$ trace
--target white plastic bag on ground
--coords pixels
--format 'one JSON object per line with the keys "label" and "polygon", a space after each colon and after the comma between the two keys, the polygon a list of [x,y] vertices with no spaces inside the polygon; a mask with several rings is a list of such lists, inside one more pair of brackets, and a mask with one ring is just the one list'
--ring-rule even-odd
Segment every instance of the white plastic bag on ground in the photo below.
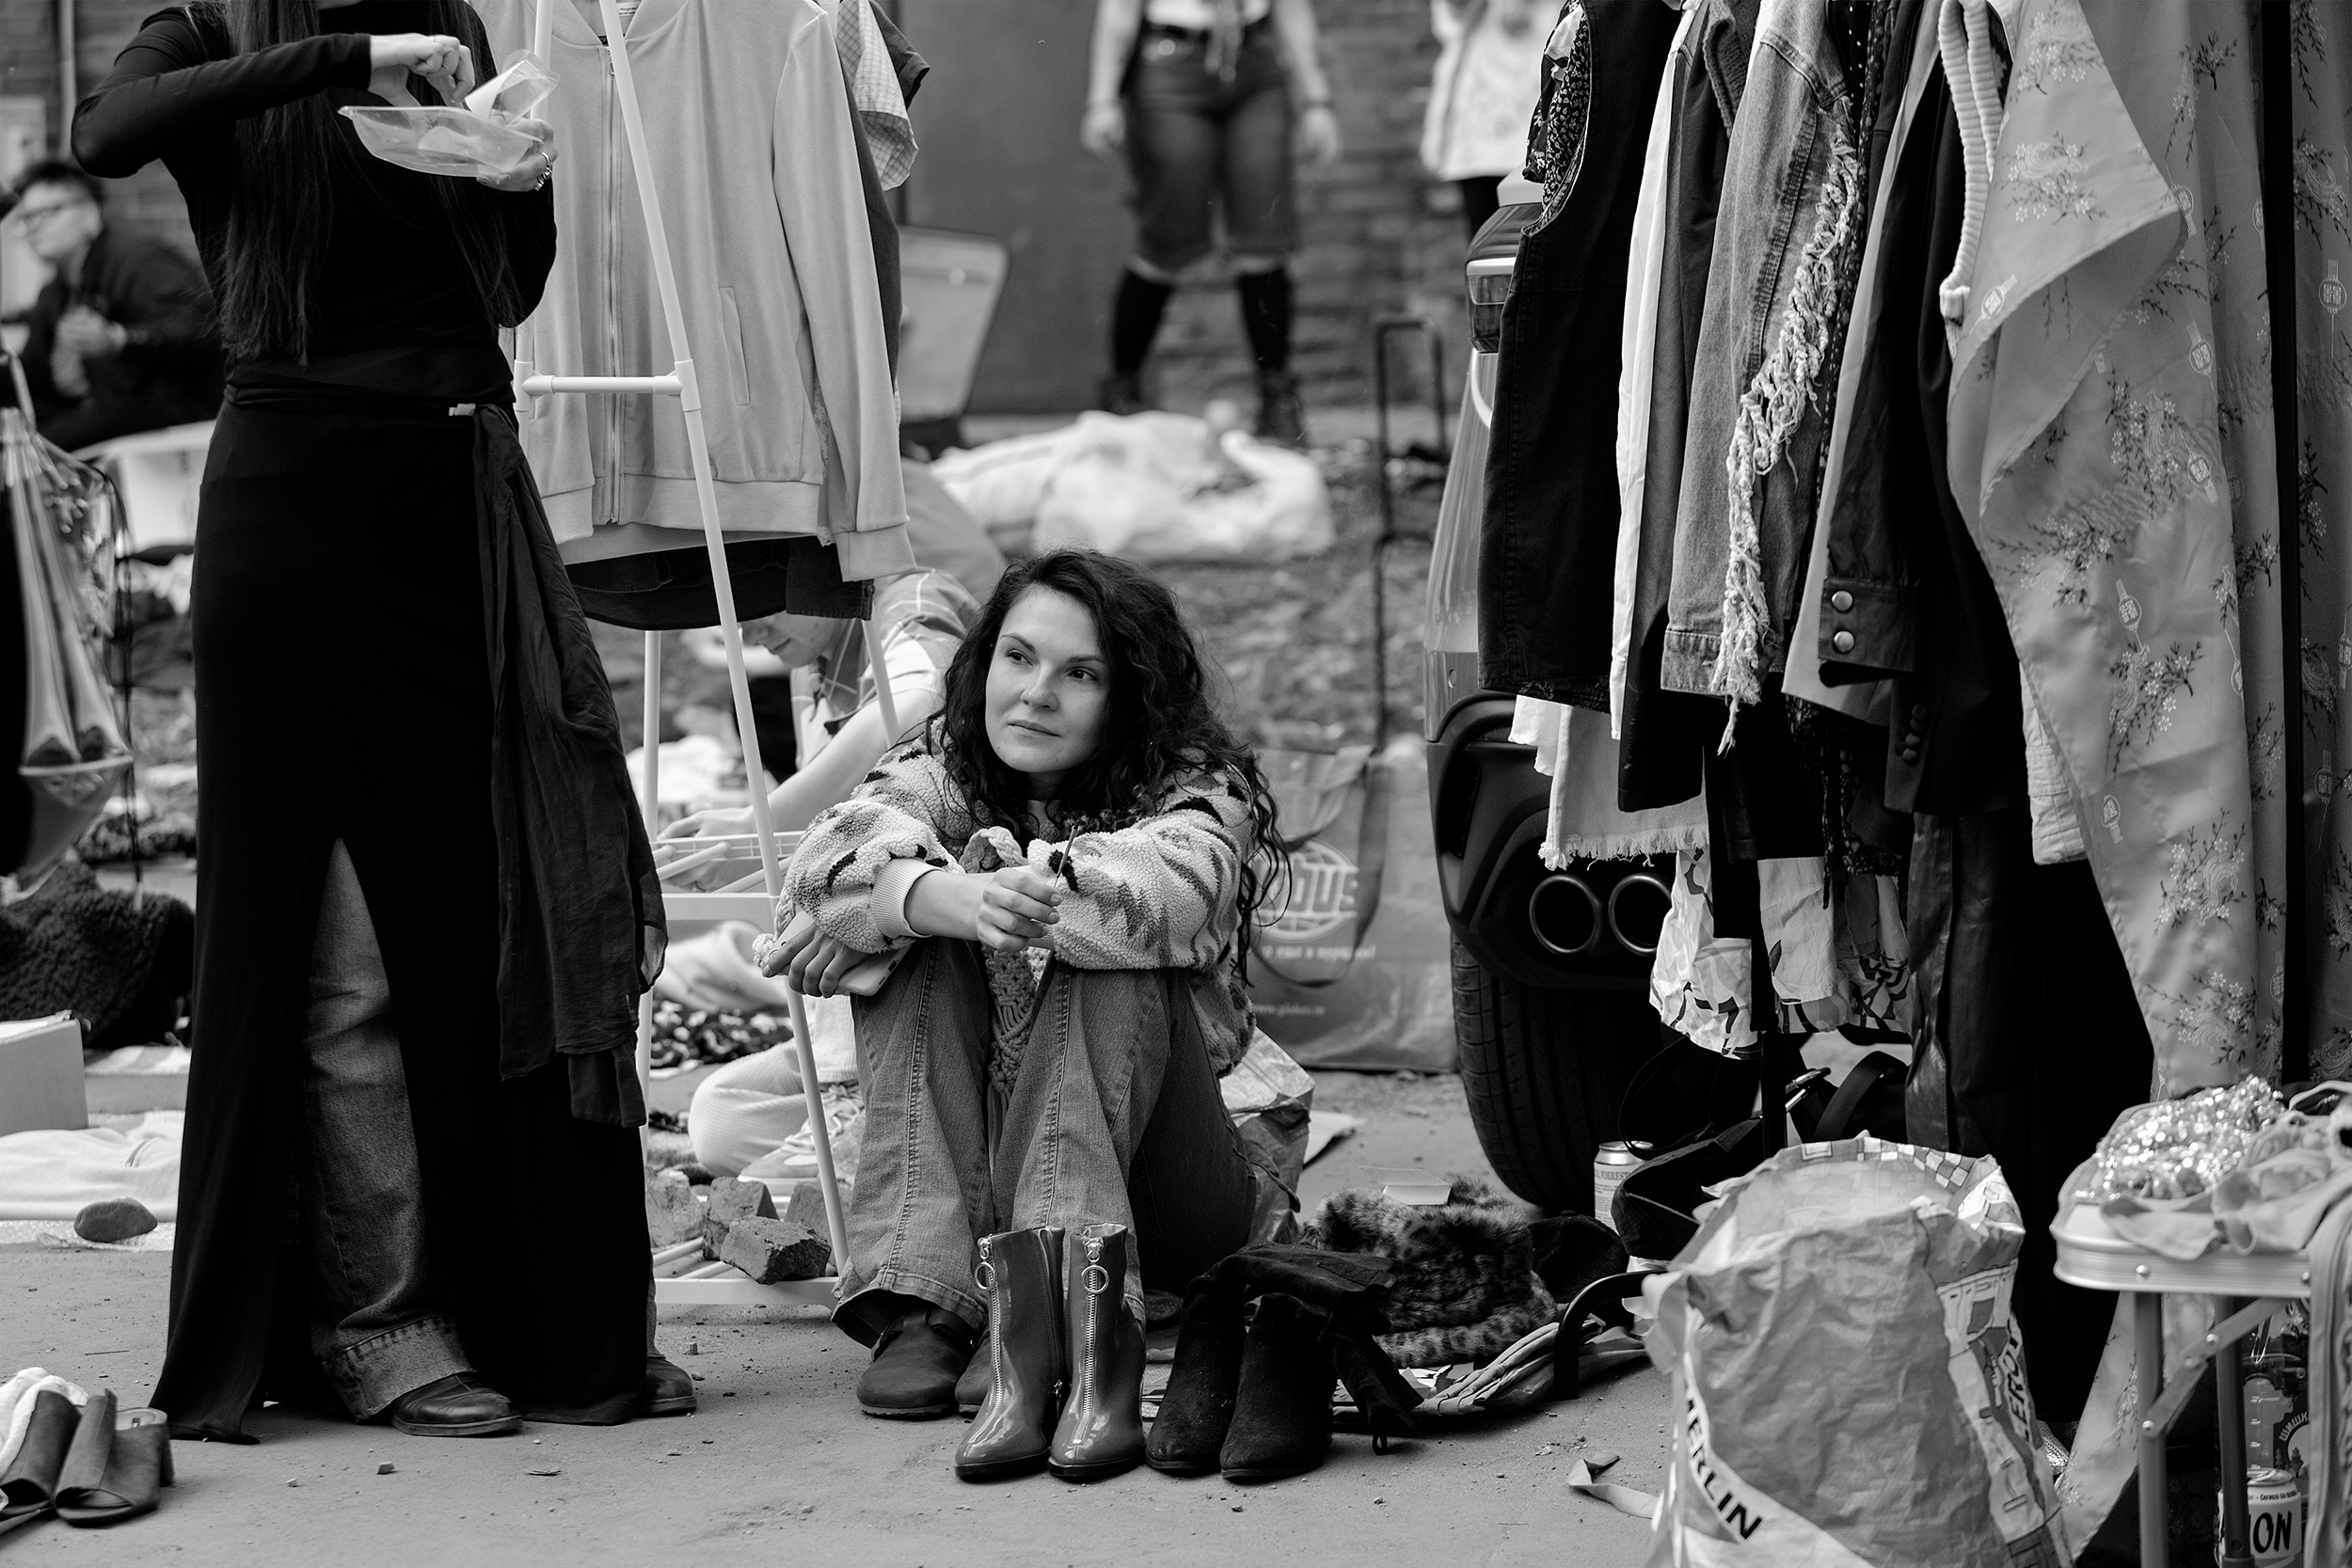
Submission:
{"label": "white plastic bag on ground", "polygon": [[2062,1568],[2071,1561],[2050,1468],[2033,1439],[2034,1419],[2010,1300],[2023,1237],[2022,1218],[1996,1164],[1865,1137],[1785,1149],[1730,1184],[1672,1271],[1646,1283],[1651,1359],[1673,1379],[1673,1452],[1646,1568]]}
{"label": "white plastic bag on ground", "polygon": [[1326,550],[1335,540],[1326,484],[1313,460],[1189,416],[1152,412],[1124,417],[1088,412],[1068,427],[949,452],[931,465],[932,475],[993,534],[1029,530],[1032,551],[1078,545],[1145,561],[1283,561]]}
{"label": "white plastic bag on ground", "polygon": [[1157,474],[1096,451],[1065,466],[1049,484],[1037,516],[1031,548],[1041,550],[1064,546],[1090,546],[1146,562],[1281,562],[1327,550],[1335,539],[1325,482],[1312,460],[1232,430],[1218,438],[1221,451],[1248,483],[1184,492]]}
{"label": "white plastic bag on ground", "polygon": [[1252,1242],[1279,1239],[1292,1212],[1306,1159],[1313,1088],[1311,1077],[1262,1031],[1258,1031],[1242,1059],[1218,1082],[1222,1102],[1253,1166],[1273,1180],[1259,1182],[1259,1208],[1252,1224]]}

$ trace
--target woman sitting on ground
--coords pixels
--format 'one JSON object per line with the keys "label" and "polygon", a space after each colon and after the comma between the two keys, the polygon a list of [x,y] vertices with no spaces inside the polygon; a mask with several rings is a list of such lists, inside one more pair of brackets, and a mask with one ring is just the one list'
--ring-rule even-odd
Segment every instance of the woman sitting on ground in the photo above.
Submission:
{"label": "woman sitting on ground", "polygon": [[[987,1395],[990,1359],[973,1353],[981,1326],[1001,1337],[1058,1319],[1049,1303],[1004,1302],[1012,1269],[982,1265],[1017,1248],[1033,1257],[1068,1236],[1070,1287],[1122,1297],[1127,1310],[1102,1314],[1099,1344],[1073,1343],[1072,1417],[1054,1438],[1053,1467],[1067,1475],[1104,1474],[1141,1459],[1142,1288],[1174,1289],[1247,1243],[1256,1180],[1222,1106],[1216,1079],[1243,1055],[1253,1031],[1243,981],[1249,921],[1278,854],[1271,799],[1252,758],[1214,712],[1205,663],[1170,592],[1142,570],[1108,556],[1067,549],[1013,566],[948,669],[944,707],[922,736],[894,751],[848,800],[815,819],[787,871],[787,899],[804,917],[767,962],[808,994],[832,995],[873,955],[905,949],[888,981],[855,1006],[866,1117],[836,1323],[878,1353],[857,1386],[861,1407],[877,1417],[943,1416]],[[960,1474],[996,1474],[1042,1463],[1057,1413],[1002,1386],[958,1457]],[[1005,1346],[1016,1363],[1040,1346]]]}

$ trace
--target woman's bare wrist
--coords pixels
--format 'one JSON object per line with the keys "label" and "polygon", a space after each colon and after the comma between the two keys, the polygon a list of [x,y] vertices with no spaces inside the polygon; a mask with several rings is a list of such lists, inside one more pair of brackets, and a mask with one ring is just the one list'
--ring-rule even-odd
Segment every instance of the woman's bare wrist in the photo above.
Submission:
{"label": "woman's bare wrist", "polygon": [[941,867],[918,878],[908,892],[904,909],[905,923],[920,937],[942,936],[977,941],[979,885],[986,879]]}

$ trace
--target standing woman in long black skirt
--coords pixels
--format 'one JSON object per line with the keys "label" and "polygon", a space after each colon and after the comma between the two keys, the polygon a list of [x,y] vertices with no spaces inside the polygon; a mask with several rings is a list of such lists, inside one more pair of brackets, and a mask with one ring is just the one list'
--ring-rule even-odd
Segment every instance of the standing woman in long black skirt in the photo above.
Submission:
{"label": "standing woman in long black skirt", "polygon": [[74,118],[73,150],[92,174],[119,178],[160,157],[184,194],[232,367],[202,483],[194,608],[201,813],[195,1035],[167,1357],[155,1399],[179,1436],[245,1441],[244,1417],[266,1399],[326,1401],[419,1435],[488,1435],[529,1418],[599,1423],[692,1407],[691,1380],[654,1354],[632,1052],[636,999],[661,963],[660,905],[605,680],[515,437],[509,369],[497,337],[535,305],[555,252],[549,140],[512,174],[478,180],[418,174],[365,155],[341,106],[455,100],[488,65],[484,30],[463,0],[205,0],[151,16]]}

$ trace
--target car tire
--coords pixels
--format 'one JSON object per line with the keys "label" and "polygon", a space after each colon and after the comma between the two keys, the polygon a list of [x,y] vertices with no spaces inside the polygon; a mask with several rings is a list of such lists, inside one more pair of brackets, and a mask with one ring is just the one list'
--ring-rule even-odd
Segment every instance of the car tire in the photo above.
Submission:
{"label": "car tire", "polygon": [[1633,1073],[1661,1045],[1661,1028],[1644,992],[1629,990],[1532,987],[1485,969],[1455,938],[1452,945],[1454,1003],[1462,1079],[1470,1117],[1483,1150],[1500,1180],[1519,1197],[1548,1211],[1591,1213],[1594,1159],[1599,1143],[1616,1138],[1619,1108]]}

